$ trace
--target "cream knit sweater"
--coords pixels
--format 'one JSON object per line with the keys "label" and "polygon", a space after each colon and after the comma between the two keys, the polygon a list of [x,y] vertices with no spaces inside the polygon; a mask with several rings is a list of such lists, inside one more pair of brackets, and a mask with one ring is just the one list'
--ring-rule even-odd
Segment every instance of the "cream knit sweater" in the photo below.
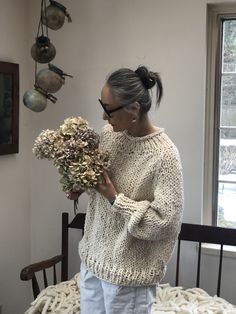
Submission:
{"label": "cream knit sweater", "polygon": [[183,188],[181,163],[177,149],[165,133],[161,130],[143,137],[131,137],[125,132],[113,132],[112,126],[106,125],[102,134],[100,146],[111,153],[111,164],[109,175],[116,189],[119,193],[112,207],[106,198],[95,190],[91,191],[86,217],[84,236],[79,244],[79,252],[82,264],[99,278],[115,284],[133,286],[151,285],[160,282],[165,272],[166,266],[174,247],[179,231],[183,206]]}

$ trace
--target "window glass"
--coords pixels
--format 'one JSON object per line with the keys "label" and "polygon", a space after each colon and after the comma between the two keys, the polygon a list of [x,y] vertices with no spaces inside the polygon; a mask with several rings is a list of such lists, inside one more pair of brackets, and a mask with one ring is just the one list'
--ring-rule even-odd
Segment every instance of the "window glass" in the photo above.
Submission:
{"label": "window glass", "polygon": [[[222,30],[221,34],[220,57],[219,59],[221,63],[219,67],[220,71],[220,97],[218,97],[220,109],[219,122],[215,124],[219,126],[219,139],[216,138],[216,143],[219,143],[218,155],[218,165],[217,208],[216,219],[217,217],[217,225],[227,227],[236,227],[236,19],[222,19],[221,24]],[[217,132],[217,127],[215,131]]]}

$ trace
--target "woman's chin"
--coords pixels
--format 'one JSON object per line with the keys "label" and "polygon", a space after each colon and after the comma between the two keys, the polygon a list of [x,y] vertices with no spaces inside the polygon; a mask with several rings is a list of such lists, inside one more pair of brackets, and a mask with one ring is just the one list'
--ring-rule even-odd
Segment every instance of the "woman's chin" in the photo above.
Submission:
{"label": "woman's chin", "polygon": [[125,130],[117,126],[110,123],[111,127],[113,128],[113,132],[121,132]]}

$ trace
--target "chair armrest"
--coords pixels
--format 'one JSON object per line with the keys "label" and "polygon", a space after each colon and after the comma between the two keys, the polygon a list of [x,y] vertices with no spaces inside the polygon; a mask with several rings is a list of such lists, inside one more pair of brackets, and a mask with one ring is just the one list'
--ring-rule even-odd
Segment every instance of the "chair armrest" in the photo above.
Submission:
{"label": "chair armrest", "polygon": [[33,277],[35,272],[41,271],[51,267],[62,261],[63,255],[57,255],[52,258],[35,263],[32,264],[25,267],[21,270],[20,276],[21,280],[26,281],[31,280]]}

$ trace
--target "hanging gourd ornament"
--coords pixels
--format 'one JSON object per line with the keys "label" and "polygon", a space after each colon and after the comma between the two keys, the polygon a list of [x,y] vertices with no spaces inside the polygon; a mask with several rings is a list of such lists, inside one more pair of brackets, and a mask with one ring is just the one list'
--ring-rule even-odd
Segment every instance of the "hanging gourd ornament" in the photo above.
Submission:
{"label": "hanging gourd ornament", "polygon": [[36,84],[41,88],[49,93],[56,93],[62,86],[65,82],[65,76],[67,76],[72,77],[72,76],[65,73],[60,69],[54,65],[49,63],[48,68],[40,70],[37,74],[36,79]]}
{"label": "hanging gourd ornament", "polygon": [[46,25],[51,29],[53,30],[57,30],[60,29],[63,25],[65,20],[65,16],[67,17],[68,21],[68,22],[72,22],[71,18],[66,9],[66,7],[56,1],[54,1],[50,0],[50,5],[46,7],[44,14],[43,12],[42,23]]}
{"label": "hanging gourd ornament", "polygon": [[23,98],[23,102],[25,106],[35,112],[39,112],[43,111],[46,108],[47,104],[47,99],[45,95],[41,93],[37,90],[33,89],[31,89],[24,94]]}
{"label": "hanging gourd ornament", "polygon": [[23,102],[25,106],[33,111],[37,112],[41,112],[42,111],[46,108],[47,104],[47,99],[48,99],[54,103],[57,101],[57,98],[50,94],[45,91],[35,84],[35,88],[28,91],[24,94],[23,98]]}
{"label": "hanging gourd ornament", "polygon": [[31,55],[33,59],[37,62],[42,63],[47,63],[53,60],[56,54],[56,50],[53,44],[51,43],[49,38],[43,35],[38,37],[37,36],[35,44],[32,46],[31,51]]}

